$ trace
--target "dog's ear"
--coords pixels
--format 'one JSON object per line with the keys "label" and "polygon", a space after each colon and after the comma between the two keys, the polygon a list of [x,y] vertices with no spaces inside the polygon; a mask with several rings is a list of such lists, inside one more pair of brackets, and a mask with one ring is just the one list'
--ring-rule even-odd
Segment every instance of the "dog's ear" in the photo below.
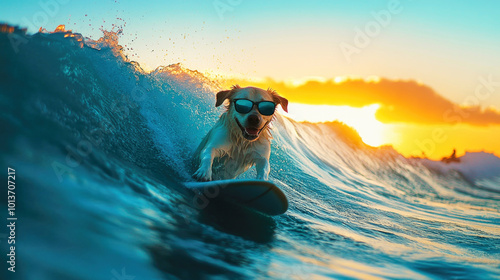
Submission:
{"label": "dog's ear", "polygon": [[288,112],[288,100],[285,98],[279,95],[278,95],[276,91],[270,88],[269,87],[268,92],[272,94],[275,103],[280,104],[284,111],[287,112]]}
{"label": "dog's ear", "polygon": [[275,97],[279,100],[278,104],[279,103],[285,112],[288,112],[288,100],[285,98],[278,95]]}
{"label": "dog's ear", "polygon": [[216,102],[215,107],[217,107],[223,104],[224,100],[228,98],[231,94],[232,90],[228,90],[224,91],[221,91],[217,93],[216,98]]}
{"label": "dog's ear", "polygon": [[221,91],[216,94],[216,102],[215,107],[222,105],[225,100],[231,97],[231,95],[235,93],[240,87],[239,85],[235,85],[230,89],[232,90]]}

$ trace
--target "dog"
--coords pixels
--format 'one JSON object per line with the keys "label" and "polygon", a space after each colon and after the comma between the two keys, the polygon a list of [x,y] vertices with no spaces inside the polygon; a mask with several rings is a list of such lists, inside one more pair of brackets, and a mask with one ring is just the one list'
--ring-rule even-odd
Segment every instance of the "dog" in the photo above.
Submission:
{"label": "dog", "polygon": [[279,105],[288,113],[288,100],[271,89],[265,90],[254,87],[241,88],[238,84],[228,90],[217,92],[215,108],[222,105],[225,100],[229,100],[225,111],[214,126],[203,139],[194,154],[194,162],[197,168],[193,175],[196,180],[205,181],[228,179],[233,179],[255,165],[257,173],[256,179],[268,180],[270,169],[269,161],[271,150],[271,137],[269,125],[274,118],[276,106]]}

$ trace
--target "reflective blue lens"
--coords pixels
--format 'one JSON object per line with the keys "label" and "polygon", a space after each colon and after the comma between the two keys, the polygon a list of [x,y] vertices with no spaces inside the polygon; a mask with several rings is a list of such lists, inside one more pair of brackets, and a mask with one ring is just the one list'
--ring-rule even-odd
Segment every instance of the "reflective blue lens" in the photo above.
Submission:
{"label": "reflective blue lens", "polygon": [[268,116],[274,114],[276,105],[275,103],[268,101],[263,101],[258,104],[258,109],[261,114],[264,115]]}
{"label": "reflective blue lens", "polygon": [[236,111],[240,113],[245,114],[251,111],[253,107],[253,102],[249,100],[243,99],[239,99],[234,102]]}

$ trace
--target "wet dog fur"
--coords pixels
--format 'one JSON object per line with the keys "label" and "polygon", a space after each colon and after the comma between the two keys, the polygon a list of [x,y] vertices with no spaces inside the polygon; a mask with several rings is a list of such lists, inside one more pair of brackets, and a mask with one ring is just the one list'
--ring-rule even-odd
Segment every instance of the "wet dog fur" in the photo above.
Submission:
{"label": "wet dog fur", "polygon": [[[270,142],[272,138],[269,126],[275,115],[268,116],[260,114],[255,105],[248,114],[241,114],[235,110],[233,99],[248,99],[254,102],[265,101],[271,101],[280,106],[287,112],[288,100],[278,95],[275,91],[270,89],[266,90],[254,87],[248,87],[242,88],[236,84],[229,90],[217,92],[215,107],[222,105],[225,100],[229,100],[226,110],[220,117],[218,121],[201,142],[194,155],[194,162],[197,168],[192,177],[200,181],[209,181],[219,179],[233,179],[255,165],[257,173],[257,179],[267,180],[270,170],[269,160],[271,149]],[[215,161],[218,167],[213,171]]]}

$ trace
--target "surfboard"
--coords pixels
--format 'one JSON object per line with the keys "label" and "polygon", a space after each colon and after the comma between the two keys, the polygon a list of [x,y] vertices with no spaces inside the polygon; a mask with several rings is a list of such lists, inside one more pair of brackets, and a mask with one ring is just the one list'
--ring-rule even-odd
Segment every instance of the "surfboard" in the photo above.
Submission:
{"label": "surfboard", "polygon": [[288,208],[288,201],[285,195],[276,185],[271,182],[263,180],[241,180],[231,179],[229,180],[221,180],[205,182],[185,182],[184,186],[194,191],[200,196],[199,198],[209,203],[213,201],[223,200],[232,202],[238,205],[246,207],[269,216],[273,216],[282,214],[286,212]]}

